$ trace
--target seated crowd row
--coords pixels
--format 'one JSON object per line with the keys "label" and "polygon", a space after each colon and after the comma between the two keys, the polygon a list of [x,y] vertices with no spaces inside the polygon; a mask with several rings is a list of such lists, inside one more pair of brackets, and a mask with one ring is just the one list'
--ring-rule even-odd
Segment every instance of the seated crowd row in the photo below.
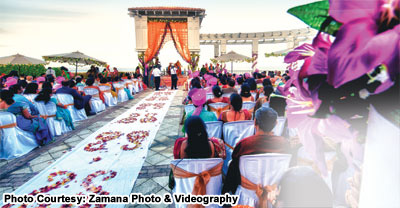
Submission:
{"label": "seated crowd row", "polygon": [[218,77],[210,74],[197,75],[190,82],[190,88],[188,95],[184,101],[185,111],[183,130],[186,136],[176,140],[173,151],[174,159],[171,163],[171,172],[169,186],[175,193],[191,193],[213,195],[229,193],[239,195],[239,204],[243,207],[332,207],[334,199],[330,185],[314,168],[301,166],[297,162],[297,156],[299,145],[290,140],[296,137],[296,131],[287,127],[285,116],[286,101],[284,97],[280,95],[279,90],[280,83],[284,83],[291,77],[285,76],[273,79],[265,76],[254,75],[257,79],[247,76],[222,75]]}
{"label": "seated crowd row", "polygon": [[96,77],[90,76],[85,80],[79,76],[68,80],[63,77],[55,77],[51,74],[41,76],[34,79],[30,76],[24,77],[19,77],[17,71],[13,71],[5,76],[1,77],[0,124],[1,135],[0,152],[0,159],[10,159],[22,156],[29,152],[38,146],[42,146],[54,141],[54,137],[62,135],[74,129],[74,122],[85,120],[89,116],[104,111],[106,107],[113,106],[120,102],[124,102],[134,98],[133,95],[142,91],[145,87],[140,80],[131,78],[130,74],[120,74],[114,77],[104,77],[100,73]]}

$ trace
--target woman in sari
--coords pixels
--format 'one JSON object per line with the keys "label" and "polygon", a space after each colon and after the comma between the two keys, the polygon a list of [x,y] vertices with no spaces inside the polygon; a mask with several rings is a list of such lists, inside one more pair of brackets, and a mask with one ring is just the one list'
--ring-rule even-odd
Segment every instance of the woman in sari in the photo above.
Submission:
{"label": "woman in sari", "polygon": [[[224,142],[221,139],[213,137],[209,138],[206,130],[206,126],[203,120],[198,116],[192,116],[185,120],[186,131],[187,137],[183,137],[176,140],[173,151],[174,159],[180,159],[189,158],[193,159],[202,158],[221,158],[225,159],[226,155]],[[171,171],[169,183],[169,188],[173,189],[175,185],[175,182]]]}
{"label": "woman in sari", "polygon": [[207,100],[207,104],[213,103],[217,103],[221,102],[225,103],[229,103],[229,98],[227,97],[222,97],[223,93],[221,89],[218,85],[214,85],[216,86],[213,86],[212,91],[214,96],[215,97]]}
{"label": "woman in sari", "polygon": [[237,94],[232,94],[230,98],[230,110],[222,112],[220,116],[219,120],[225,122],[223,123],[230,122],[245,120],[251,120],[251,115],[248,110],[242,108],[243,101],[241,96]]}
{"label": "woman in sari", "polygon": [[71,115],[69,111],[66,106],[61,103],[58,102],[56,98],[52,97],[52,89],[50,88],[43,88],[41,92],[39,93],[35,99],[36,102],[40,102],[41,101],[45,103],[46,105],[48,102],[52,102],[57,105],[57,110],[55,119],[58,120],[64,120],[66,125],[67,126],[72,128],[70,129],[74,129],[74,127]]}
{"label": "woman in sari", "polygon": [[107,78],[102,78],[100,81],[99,87],[100,86],[108,86],[110,87],[112,96],[116,98],[118,97],[116,92],[115,91],[115,90],[112,85],[112,84],[109,83],[110,80],[111,82],[111,77],[108,77],[109,80],[105,79]]}
{"label": "woman in sari", "polygon": [[241,88],[241,92],[240,95],[242,98],[244,103],[245,102],[254,102],[255,100],[250,91],[250,86],[247,84],[243,84]]}
{"label": "woman in sari", "polygon": [[269,107],[269,100],[270,96],[274,91],[272,85],[265,85],[263,89],[264,97],[262,97],[258,98],[256,104],[254,108],[254,115],[256,111],[263,106],[268,107]]}
{"label": "woman in sari", "polygon": [[31,132],[35,135],[36,140],[39,145],[43,145],[47,144],[52,141],[52,137],[44,119],[41,118],[37,115],[31,115],[29,106],[26,102],[16,101],[13,100],[13,94],[10,90],[6,90],[1,92],[1,99],[7,102],[3,103],[3,108],[6,108],[8,112],[13,113],[16,117],[18,127],[23,130]]}

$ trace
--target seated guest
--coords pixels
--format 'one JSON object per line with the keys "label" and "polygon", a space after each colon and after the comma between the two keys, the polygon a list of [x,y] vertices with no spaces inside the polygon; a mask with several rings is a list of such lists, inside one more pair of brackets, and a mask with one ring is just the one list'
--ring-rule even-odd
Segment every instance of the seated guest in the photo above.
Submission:
{"label": "seated guest", "polygon": [[237,186],[241,184],[241,178],[239,168],[239,164],[240,156],[245,155],[257,154],[270,153],[287,153],[289,150],[289,144],[285,138],[278,136],[274,136],[272,130],[275,126],[277,121],[277,114],[274,110],[270,108],[262,107],[256,111],[255,122],[256,135],[248,137],[242,140],[236,145],[232,154],[232,160],[229,166],[225,183],[223,187],[222,193],[229,193],[227,192],[235,193]]}
{"label": "seated guest", "polygon": [[234,79],[230,79],[228,83],[229,87],[222,90],[224,94],[238,93],[237,89],[235,87],[235,81]]}
{"label": "seated guest", "polygon": [[283,117],[285,116],[286,106],[286,100],[284,98],[280,97],[277,97],[273,95],[275,94],[271,94],[269,100],[269,107],[273,109],[277,112],[279,117]]}
{"label": "seated guest", "polygon": [[175,141],[174,150],[174,159],[193,158],[209,158],[218,157],[225,158],[225,147],[224,143],[221,139],[212,137],[213,138],[209,138],[206,130],[206,126],[203,120],[198,116],[190,116],[185,122],[187,137],[180,138]]}
{"label": "seated guest", "polygon": [[81,87],[85,87],[85,85],[86,84],[82,83],[82,77],[78,76],[76,79],[76,85],[78,88]]}
{"label": "seated guest", "polygon": [[57,107],[56,115],[55,119],[58,120],[64,120],[66,125],[67,126],[72,128],[73,130],[74,128],[74,127],[71,115],[69,111],[66,106],[61,103],[58,102],[56,98],[52,97],[53,90],[51,89],[53,88],[45,87],[44,87],[40,93],[39,91],[39,93],[35,99],[36,102],[43,102],[46,104],[49,102],[53,102]]}
{"label": "seated guest", "polygon": [[253,96],[252,95],[250,91],[250,88],[248,84],[243,84],[241,88],[241,92],[240,94],[243,100],[243,102],[253,102],[255,101]]}
{"label": "seated guest", "polygon": [[232,94],[230,97],[230,110],[222,112],[220,116],[219,120],[223,121],[224,123],[229,122],[239,121],[246,120],[251,120],[251,114],[246,109],[242,109],[242,104],[243,104],[241,95],[236,94]]}
{"label": "seated guest", "polygon": [[279,183],[280,190],[277,199],[276,203],[274,207],[278,208],[293,207],[304,207],[313,208],[325,207],[323,208],[333,207],[333,199],[332,194],[329,188],[323,179],[310,167],[301,166],[299,167],[294,167],[287,170],[283,175]]}
{"label": "seated guest", "polygon": [[214,103],[222,102],[225,103],[229,103],[229,98],[225,97],[222,97],[223,92],[222,92],[221,88],[217,85],[213,86],[212,90],[214,97],[215,98],[212,98],[208,100],[207,99],[207,104]]}
{"label": "seated guest", "polygon": [[[189,95],[191,98],[193,105],[197,108],[186,115],[186,119],[191,117],[192,115],[195,116],[200,116],[204,122],[211,121],[217,121],[217,118],[213,112],[208,111],[204,109],[204,106],[206,102],[206,91],[203,89],[198,89],[196,88],[191,90],[191,94]],[[182,132],[185,132],[185,124],[182,129]]]}
{"label": "seated guest", "polygon": [[47,125],[44,119],[39,117],[38,115],[32,115],[30,112],[29,105],[25,102],[17,101],[13,99],[14,95],[12,91],[8,90],[1,91],[1,99],[3,103],[0,106],[16,116],[17,126],[24,131],[28,131],[34,134],[36,140],[39,145],[44,145],[49,143],[53,140],[49,130]]}
{"label": "seated guest", "polygon": [[39,115],[39,112],[35,105],[32,102],[22,95],[22,89],[20,85],[16,84],[12,86],[11,85],[10,90],[13,94],[13,100],[16,102],[22,102],[26,103],[29,107],[29,112],[33,115]]}
{"label": "seated guest", "polygon": [[113,91],[113,87],[109,82],[108,84],[108,80],[106,78],[102,78],[100,81],[99,87],[100,86],[109,86],[111,90],[111,93],[113,97],[117,98],[117,93],[116,93],[114,89]]}
{"label": "seated guest", "polygon": [[86,84],[86,88],[85,86],[84,89],[89,88],[97,89],[99,93],[99,97],[101,101],[102,100],[104,104],[105,102],[103,92],[98,88],[100,87],[94,86],[93,85],[95,80],[92,78],[88,78],[85,83]]}
{"label": "seated guest", "polygon": [[79,110],[85,108],[85,111],[87,115],[93,115],[96,114],[91,112],[91,108],[89,102],[91,98],[91,96],[89,95],[83,96],[79,94],[76,90],[69,88],[69,81],[63,81],[62,83],[62,87],[56,91],[56,94],[68,94],[74,97],[74,106]]}
{"label": "seated guest", "polygon": [[29,83],[26,87],[24,93],[23,93],[24,95],[33,94],[37,94],[38,88],[38,84],[34,83]]}
{"label": "seated guest", "polygon": [[[175,141],[174,150],[173,148],[174,159],[181,159],[188,158],[192,159],[207,158],[220,158],[225,159],[226,155],[224,142],[221,139],[212,137],[213,138],[208,138],[208,134],[206,130],[206,126],[202,119],[198,116],[192,116],[185,120],[186,131],[187,137],[180,138]],[[175,186],[175,182],[173,177],[172,170],[171,171],[169,181],[169,186],[172,190]]]}
{"label": "seated guest", "polygon": [[[264,97],[262,97],[258,98],[256,104],[254,108],[254,112],[260,108],[260,107],[264,105],[264,103],[268,103],[269,105],[269,98],[271,94],[272,94],[274,90],[272,86],[273,85],[266,85],[268,86],[264,86],[263,91]],[[270,105],[266,106],[269,107],[269,106]]]}

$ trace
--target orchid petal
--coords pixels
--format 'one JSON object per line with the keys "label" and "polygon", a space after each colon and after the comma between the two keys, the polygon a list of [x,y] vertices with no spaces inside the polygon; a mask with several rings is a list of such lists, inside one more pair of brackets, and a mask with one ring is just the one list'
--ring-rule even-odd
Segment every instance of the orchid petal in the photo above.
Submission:
{"label": "orchid petal", "polygon": [[364,18],[374,19],[379,12],[380,6],[387,2],[383,0],[329,0],[330,7],[329,10],[329,15],[331,16],[336,20],[344,24],[352,21],[357,19]]}
{"label": "orchid petal", "polygon": [[314,49],[312,45],[310,44],[305,43],[300,46],[295,48],[294,50],[290,52],[285,56],[284,61],[286,63],[292,63],[309,57],[313,55],[314,53],[313,54]]}

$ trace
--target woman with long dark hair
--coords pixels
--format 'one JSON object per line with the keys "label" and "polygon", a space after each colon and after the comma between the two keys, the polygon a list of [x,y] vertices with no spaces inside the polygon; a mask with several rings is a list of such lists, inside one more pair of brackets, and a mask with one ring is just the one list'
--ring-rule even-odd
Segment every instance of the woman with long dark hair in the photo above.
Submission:
{"label": "woman with long dark hair", "polygon": [[27,84],[27,85],[24,92],[25,95],[30,94],[37,94],[38,88],[39,87],[37,83],[31,83]]}
{"label": "woman with long dark hair", "polygon": [[219,119],[225,123],[225,122],[229,122],[245,120],[249,120],[251,119],[251,115],[248,110],[242,108],[243,101],[241,96],[237,94],[232,94],[230,98],[230,110],[222,112]]}
{"label": "woman with long dark hair", "polygon": [[186,131],[187,137],[180,138],[176,140],[174,147],[174,159],[193,158],[211,158],[218,157],[225,158],[225,148],[224,144],[222,140],[215,137],[209,138],[206,130],[206,126],[202,119],[198,116],[192,116],[185,120]]}
{"label": "woman with long dark hair", "polygon": [[52,97],[53,91],[52,93],[52,88],[43,88],[41,92],[36,96],[35,101],[38,102],[44,102],[44,104],[47,104],[48,102],[52,102],[57,105],[57,110],[55,119],[58,120],[64,120],[66,125],[71,128],[74,129],[74,127],[71,115],[69,111],[66,106],[61,103],[58,102],[56,98]]}
{"label": "woman with long dark hair", "polygon": [[21,130],[32,132],[35,136],[36,140],[39,145],[44,145],[52,141],[52,137],[49,130],[47,125],[44,119],[43,119],[37,115],[32,115],[31,113],[32,111],[29,106],[28,103],[19,101],[14,99],[14,93],[10,90],[6,90],[1,92],[1,100],[5,102],[2,104],[2,108],[7,110],[8,112],[13,113],[16,117],[17,125]]}
{"label": "woman with long dark hair", "polygon": [[222,102],[223,103],[229,103],[229,98],[227,97],[222,97],[223,93],[221,89],[218,85],[216,85],[212,87],[212,91],[214,96],[215,97],[207,100],[207,104],[214,103]]}
{"label": "woman with long dark hair", "polygon": [[242,98],[244,103],[245,102],[254,102],[255,100],[251,93],[250,88],[251,87],[247,84],[243,84],[241,88],[241,92],[240,95]]}

